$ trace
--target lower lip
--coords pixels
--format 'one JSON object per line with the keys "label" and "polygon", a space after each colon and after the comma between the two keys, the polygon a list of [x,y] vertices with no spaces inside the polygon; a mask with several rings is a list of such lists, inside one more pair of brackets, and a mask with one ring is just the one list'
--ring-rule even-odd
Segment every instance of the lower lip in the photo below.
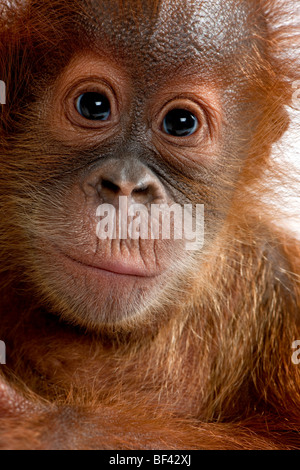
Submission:
{"label": "lower lip", "polygon": [[96,266],[97,265],[88,264],[76,259],[56,248],[56,252],[66,259],[84,268],[88,269],[101,273],[114,276],[138,278],[153,278],[157,276],[157,273],[148,273],[143,269],[141,269],[133,265],[130,265],[118,262],[105,262]]}
{"label": "lower lip", "polygon": [[142,272],[136,268],[132,266],[128,266],[120,264],[107,264],[99,266],[89,265],[73,259],[74,258],[69,258],[73,261],[78,263],[87,268],[103,272],[110,274],[122,276],[126,276],[146,278],[152,278],[156,276],[154,275],[149,275],[144,272]]}

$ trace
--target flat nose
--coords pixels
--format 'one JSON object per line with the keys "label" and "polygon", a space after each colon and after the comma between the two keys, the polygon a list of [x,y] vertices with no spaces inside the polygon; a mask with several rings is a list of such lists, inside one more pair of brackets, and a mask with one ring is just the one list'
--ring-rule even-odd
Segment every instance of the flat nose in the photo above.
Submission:
{"label": "flat nose", "polygon": [[87,196],[93,196],[97,195],[101,203],[108,203],[117,206],[119,197],[126,196],[131,199],[132,203],[146,204],[157,203],[163,203],[167,200],[166,192],[162,183],[152,171],[141,162],[131,161],[125,161],[109,160],[99,167],[91,171],[84,180],[83,189]]}

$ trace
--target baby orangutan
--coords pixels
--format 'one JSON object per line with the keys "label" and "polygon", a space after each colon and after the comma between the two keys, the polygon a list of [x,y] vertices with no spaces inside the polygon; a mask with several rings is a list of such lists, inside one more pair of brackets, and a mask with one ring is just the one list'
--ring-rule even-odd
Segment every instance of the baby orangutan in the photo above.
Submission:
{"label": "baby orangutan", "polygon": [[[276,214],[266,203],[269,179],[282,175],[271,156],[272,147],[289,127],[288,112],[300,68],[290,56],[298,38],[290,26],[285,28],[285,2],[262,0],[33,0],[0,2],[0,78],[6,86],[6,104],[1,104],[0,155],[0,255],[0,339],[6,344],[6,365],[1,365],[0,400],[0,449],[300,449],[300,367],[292,362],[292,343],[300,337],[299,243],[272,221]],[[112,221],[118,219],[124,200],[129,209],[138,204],[140,220],[148,217],[154,204],[166,209],[190,207],[198,230],[195,208],[204,206],[204,237],[187,250],[187,237],[159,236],[146,237],[136,230],[127,238],[119,227],[111,238],[98,235],[102,217],[112,207]]]}

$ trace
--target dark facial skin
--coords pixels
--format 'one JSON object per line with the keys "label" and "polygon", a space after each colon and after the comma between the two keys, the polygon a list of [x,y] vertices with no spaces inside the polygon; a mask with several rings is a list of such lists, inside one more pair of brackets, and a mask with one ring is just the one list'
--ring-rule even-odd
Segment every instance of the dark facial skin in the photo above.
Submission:
{"label": "dark facial skin", "polygon": [[[49,299],[54,311],[61,311],[65,319],[96,330],[106,324],[135,324],[152,314],[177,292],[191,284],[190,273],[196,272],[222,225],[231,197],[232,180],[239,170],[247,147],[247,139],[243,140],[243,149],[239,145],[246,113],[239,103],[238,94],[246,85],[237,65],[240,47],[247,47],[247,38],[250,34],[248,5],[238,6],[232,1],[220,1],[162,2],[158,10],[152,14],[146,2],[143,6],[144,17],[141,21],[135,11],[124,10],[120,13],[113,1],[91,2],[88,11],[92,16],[83,22],[88,31],[86,49],[74,56],[46,94],[34,105],[33,114],[39,111],[40,119],[35,131],[39,144],[37,152],[42,173],[50,175],[48,180],[41,178],[28,222],[33,248],[28,260],[33,274],[34,284],[38,278],[45,297]],[[144,204],[205,203],[206,219],[205,247],[198,252],[187,252],[182,241],[125,240],[99,241],[96,236],[96,208],[103,203],[111,203],[117,208],[119,195],[130,197],[131,201]],[[80,115],[75,105],[79,95],[95,91],[106,96],[110,104],[110,118],[105,121],[91,121]],[[163,128],[164,117],[173,109],[187,109],[198,119],[198,129],[186,138],[167,135]]]}

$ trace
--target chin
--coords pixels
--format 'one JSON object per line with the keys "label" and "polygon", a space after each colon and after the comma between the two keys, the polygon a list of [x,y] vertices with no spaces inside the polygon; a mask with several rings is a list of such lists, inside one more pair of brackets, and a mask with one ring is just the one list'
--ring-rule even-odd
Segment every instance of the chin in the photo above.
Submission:
{"label": "chin", "polygon": [[160,263],[153,257],[149,257],[149,253],[154,252],[153,247],[149,247],[145,252],[151,260],[134,254],[129,258],[117,256],[104,256],[107,247],[101,246],[98,254],[89,254],[88,250],[76,251],[43,243],[43,248],[35,252],[34,259],[33,282],[38,286],[39,293],[52,312],[60,315],[67,323],[80,326],[95,332],[113,328],[131,329],[148,322],[150,316],[154,322],[155,317],[156,305],[159,309],[161,314],[165,298],[170,304],[170,278],[174,284],[174,272],[180,272],[179,251],[183,261],[186,254],[183,247],[174,242],[172,246],[156,248],[156,252],[162,250],[165,255]]}

